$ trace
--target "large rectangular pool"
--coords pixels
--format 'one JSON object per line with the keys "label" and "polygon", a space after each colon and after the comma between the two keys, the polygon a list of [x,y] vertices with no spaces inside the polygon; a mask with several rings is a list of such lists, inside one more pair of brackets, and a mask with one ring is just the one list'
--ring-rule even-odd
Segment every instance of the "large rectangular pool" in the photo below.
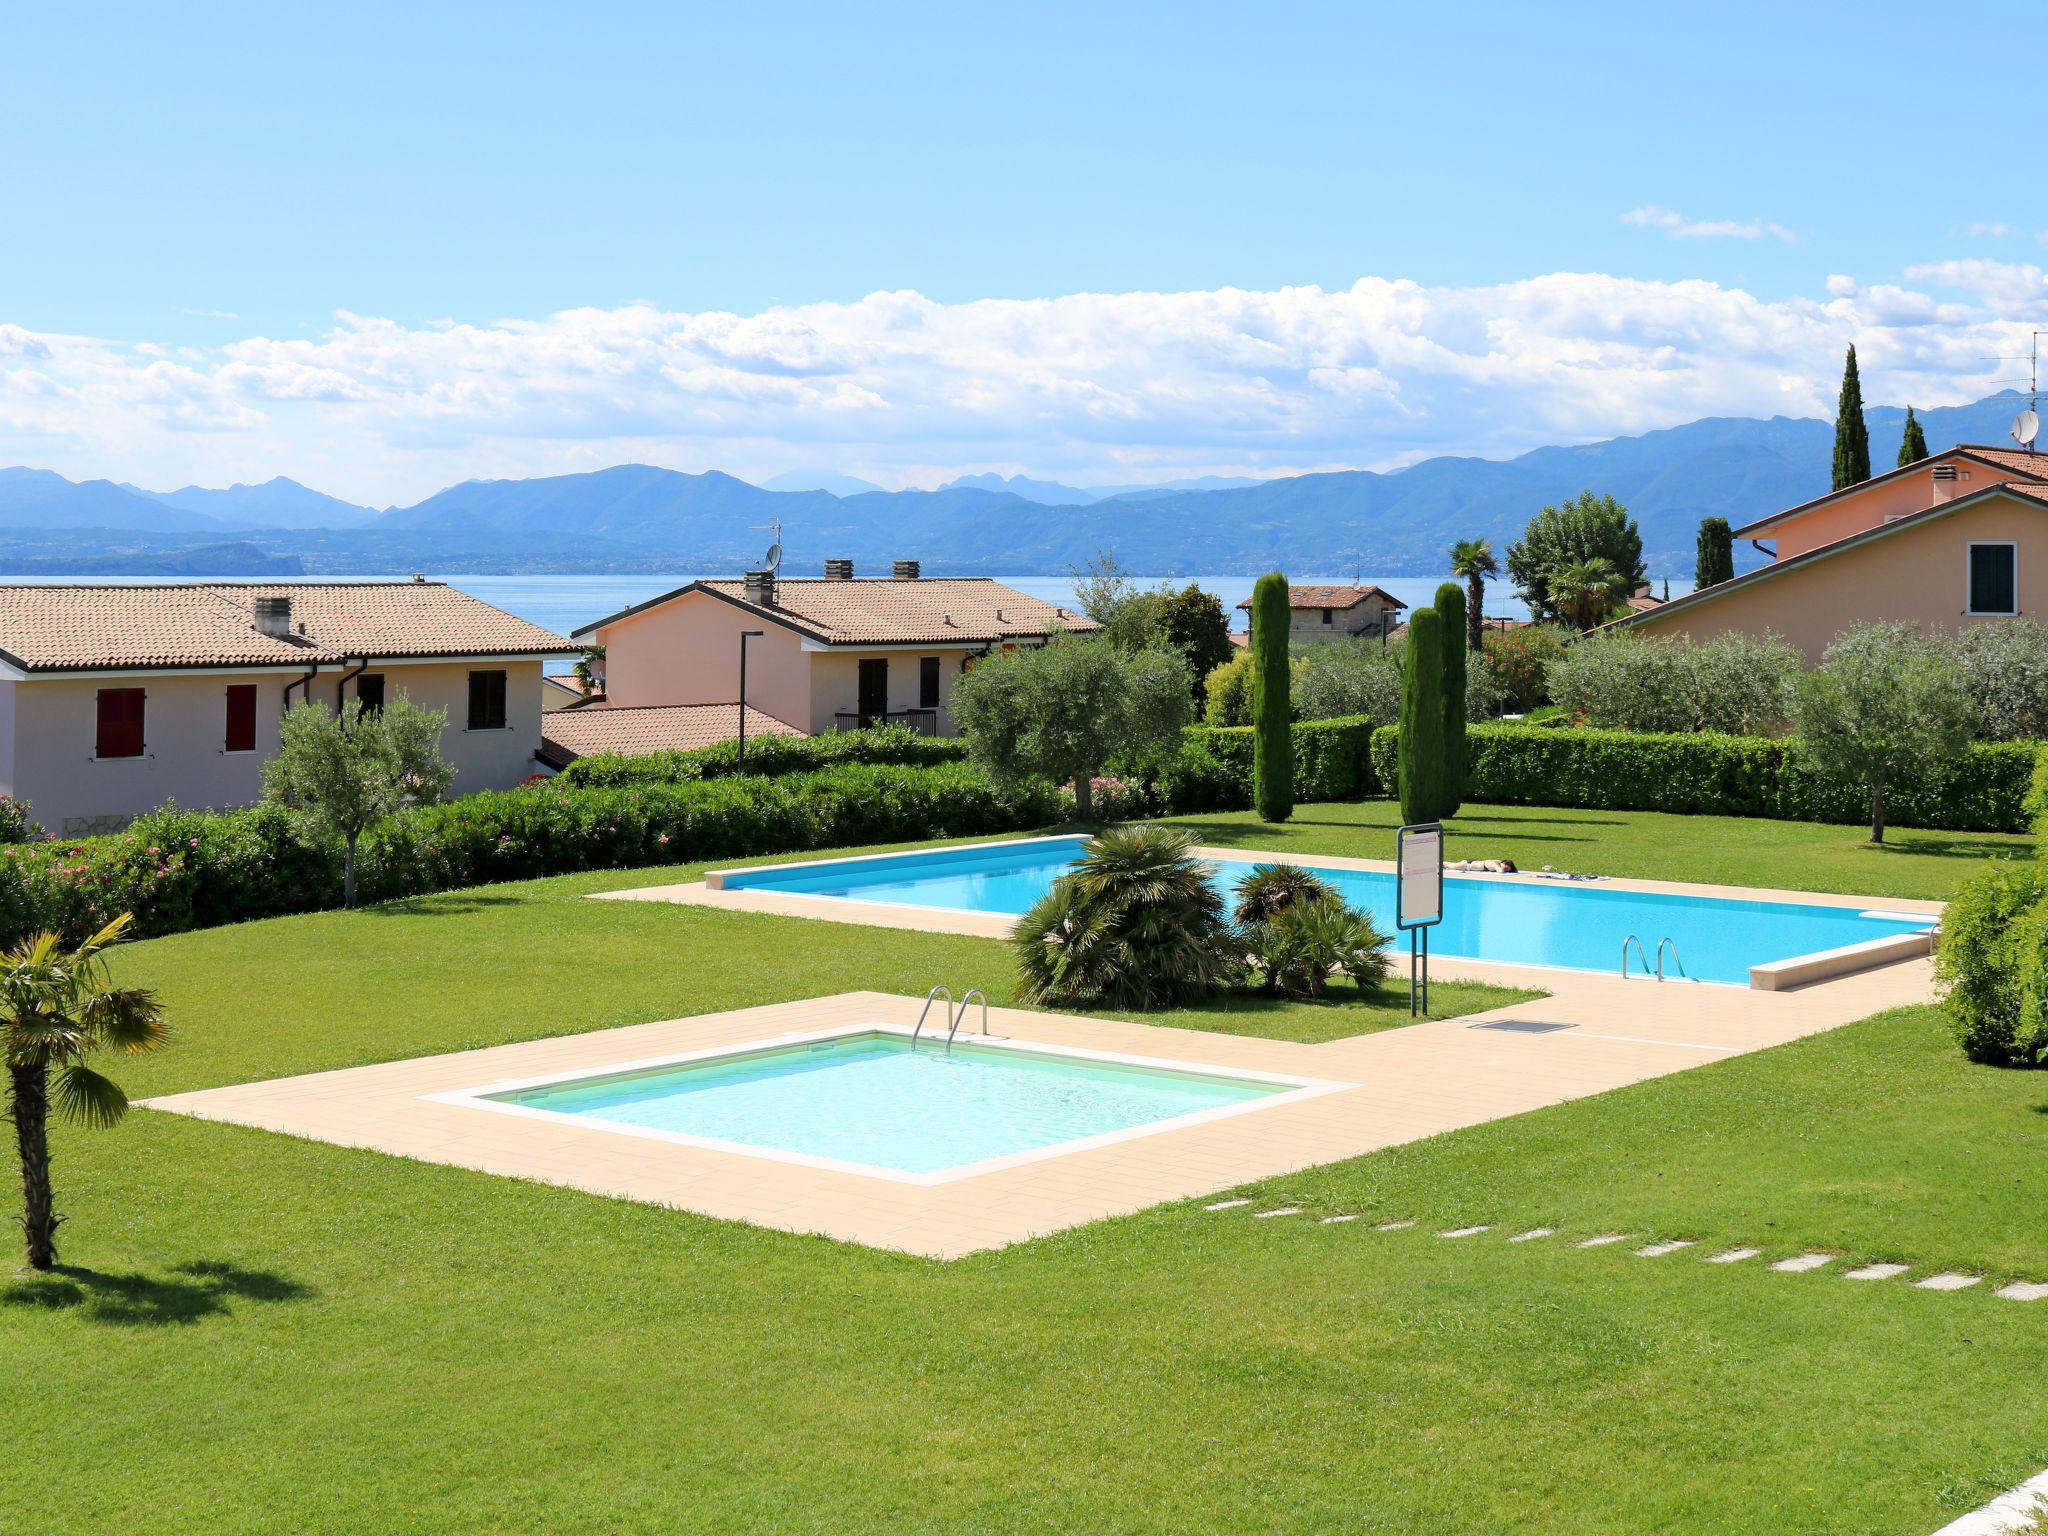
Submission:
{"label": "large rectangular pool", "polygon": [[725,1150],[744,1151],[848,1171],[934,1182],[1041,1155],[1199,1122],[1340,1085],[1167,1064],[1094,1053],[926,1038],[916,1043],[904,1032],[877,1028],[546,1081],[495,1085],[442,1099]]}
{"label": "large rectangular pool", "polygon": [[[1429,935],[1433,955],[1615,973],[1625,941],[1633,934],[1652,958],[1664,938],[1672,939],[1688,977],[1746,985],[1751,967],[1931,928],[1934,917],[1851,906],[1748,900],[1614,889],[1598,883],[1446,876],[1444,920]],[[1022,916],[1079,857],[1085,839],[1078,836],[728,872],[722,876],[723,889],[783,892],[825,898]],[[1310,865],[1352,905],[1369,912],[1383,932],[1395,933],[1393,873]],[[1251,860],[1217,860],[1212,878],[1227,898],[1255,866]]]}

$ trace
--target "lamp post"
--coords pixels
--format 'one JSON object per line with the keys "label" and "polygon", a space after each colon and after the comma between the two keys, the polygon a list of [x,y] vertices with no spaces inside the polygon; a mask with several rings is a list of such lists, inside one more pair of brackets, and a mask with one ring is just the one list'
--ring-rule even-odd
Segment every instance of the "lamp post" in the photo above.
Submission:
{"label": "lamp post", "polygon": [[756,630],[741,631],[740,638],[737,768],[743,772],[745,760],[745,720],[746,696],[747,641],[752,638],[761,638],[765,632]]}

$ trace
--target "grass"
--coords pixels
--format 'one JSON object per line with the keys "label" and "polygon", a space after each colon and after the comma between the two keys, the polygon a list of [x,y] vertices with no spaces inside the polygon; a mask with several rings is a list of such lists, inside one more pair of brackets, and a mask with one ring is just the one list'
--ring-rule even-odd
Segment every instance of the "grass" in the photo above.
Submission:
{"label": "grass", "polygon": [[[1613,876],[1941,900],[1990,856],[2031,856],[2033,840],[2023,835],[1890,828],[1884,846],[1869,845],[1866,828],[1742,818],[1474,804],[1446,824],[1448,859],[1510,858],[1527,871],[1551,865],[1559,869]],[[1249,812],[1175,818],[1210,845],[1392,859],[1400,816],[1397,802],[1376,800],[1302,806],[1284,826],[1265,825]]]}
{"label": "grass", "polygon": [[[113,1132],[61,1131],[57,1169],[66,1274],[0,1279],[0,1413],[14,1450],[0,1461],[7,1529],[59,1533],[133,1524],[224,1532],[1218,1531],[1926,1532],[2048,1464],[2038,1404],[2048,1307],[1742,1267],[1432,1234],[1455,1221],[1529,1222],[1847,1253],[2048,1278],[2048,1187],[2027,1176],[2048,1149],[2048,1079],[1963,1063],[1928,1009],[1907,1010],[1774,1050],[1276,1181],[1261,1193],[1423,1222],[1397,1234],[1168,1206],[949,1265],[144,1110]],[[699,909],[582,902],[583,891],[648,881],[645,872],[540,882],[154,940],[120,955],[123,978],[160,987],[180,1035],[173,1050],[113,1067],[138,1096],[855,988],[1008,981],[999,943]],[[1290,828],[1240,832],[1248,845],[1327,836],[1364,853],[1385,828],[1330,820],[1364,807],[1309,807]],[[1301,1037],[1374,1011],[1328,1008],[1176,1017],[1210,1029],[1266,1023]],[[1653,829],[1629,818],[1580,845],[1611,870]],[[1889,879],[1920,886],[1942,855],[1876,855]],[[1706,879],[1714,826],[1657,875]]]}

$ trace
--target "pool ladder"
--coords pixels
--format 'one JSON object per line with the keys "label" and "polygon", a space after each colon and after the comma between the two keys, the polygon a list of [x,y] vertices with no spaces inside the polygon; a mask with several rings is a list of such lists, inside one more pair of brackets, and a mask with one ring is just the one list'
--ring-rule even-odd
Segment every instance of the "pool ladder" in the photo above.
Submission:
{"label": "pool ladder", "polygon": [[[1675,940],[1668,935],[1660,939],[1654,969],[1654,979],[1660,983],[1666,980],[1664,962],[1667,947],[1671,956],[1677,979],[1693,981],[1686,972]],[[1631,933],[1623,942],[1621,952],[1621,972],[1623,979],[1629,979],[1629,949],[1632,944],[1645,976],[1653,972],[1640,937]]]}
{"label": "pool ladder", "polygon": [[981,1034],[985,1037],[989,1036],[988,1003],[985,993],[979,986],[971,989],[960,999],[956,1009],[949,986],[940,984],[930,988],[911,1038],[913,1051],[928,1016],[932,1003],[943,995],[945,999],[947,1023],[946,1045],[948,1052],[971,1003],[979,999],[981,1014]]}

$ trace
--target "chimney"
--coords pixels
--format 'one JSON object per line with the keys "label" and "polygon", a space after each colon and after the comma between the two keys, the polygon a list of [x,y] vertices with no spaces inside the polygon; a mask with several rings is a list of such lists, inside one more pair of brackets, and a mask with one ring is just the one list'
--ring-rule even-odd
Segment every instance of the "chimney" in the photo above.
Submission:
{"label": "chimney", "polygon": [[260,632],[273,638],[287,638],[292,631],[290,595],[267,595],[254,598],[252,607],[255,627]]}
{"label": "chimney", "polygon": [[1941,463],[1932,467],[1932,504],[1939,505],[1952,500],[1956,494],[1959,475],[1958,467],[1953,463]]}
{"label": "chimney", "polygon": [[897,560],[893,562],[892,577],[898,580],[918,580],[920,576],[920,562],[914,559],[909,560]]}
{"label": "chimney", "polygon": [[744,580],[744,595],[747,602],[764,607],[773,607],[775,602],[775,576],[773,571],[766,569],[747,571]]}
{"label": "chimney", "polygon": [[827,559],[824,564],[824,575],[826,580],[845,581],[853,580],[854,575],[854,562],[850,559]]}

